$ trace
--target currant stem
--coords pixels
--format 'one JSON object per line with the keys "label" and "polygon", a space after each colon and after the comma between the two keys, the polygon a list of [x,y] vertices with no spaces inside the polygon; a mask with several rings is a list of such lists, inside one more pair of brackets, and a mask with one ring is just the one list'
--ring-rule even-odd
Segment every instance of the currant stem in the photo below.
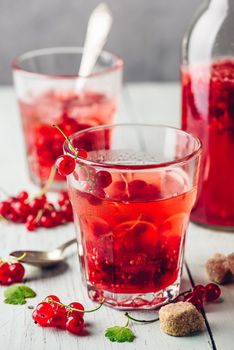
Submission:
{"label": "currant stem", "polygon": [[45,205],[45,209],[46,209],[50,211],[51,211],[55,208],[51,205],[47,204]]}
{"label": "currant stem", "polygon": [[191,288],[187,290],[183,292],[182,291],[179,295],[178,293],[178,296],[168,301],[165,305],[167,305],[169,303],[175,302],[173,301],[175,300],[179,297],[187,294],[188,293],[192,292],[192,289]]}
{"label": "currant stem", "polygon": [[44,208],[42,209],[40,209],[37,214],[34,220],[32,221],[36,224],[38,224],[38,223],[40,220],[45,210]]}
{"label": "currant stem", "polygon": [[100,309],[104,303],[105,302],[105,298],[103,298],[103,299],[95,309],[89,310],[82,310],[74,308],[68,305],[64,305],[64,304],[54,300],[51,298],[47,298],[49,299],[44,300],[50,303],[54,303],[61,306],[65,306],[70,311],[75,311],[83,313],[91,313],[96,311]]}
{"label": "currant stem", "polygon": [[49,176],[44,186],[36,195],[29,199],[25,201],[25,203],[29,203],[32,199],[36,198],[40,198],[41,197],[48,192],[48,191],[52,184],[53,183],[56,172],[57,171],[55,166],[54,164],[51,168]]}
{"label": "currant stem", "polygon": [[53,123],[52,127],[55,127],[64,137],[67,141],[70,147],[70,148],[74,153],[75,157],[79,156],[78,155],[78,151],[77,150],[73,145],[70,139],[63,131],[58,125],[54,124]]}
{"label": "currant stem", "polygon": [[14,258],[18,261],[19,261],[23,260],[27,254],[24,252],[21,256],[17,257]]}
{"label": "currant stem", "polygon": [[[159,317],[149,320],[143,320],[137,319],[132,316],[127,312],[126,311],[125,315],[128,319],[136,322],[143,323],[151,323],[155,322],[159,320]],[[192,289],[188,289],[190,290],[187,290],[183,292],[182,292],[176,297],[175,298],[168,301],[163,305],[167,305],[174,302],[178,297],[185,295],[190,292],[192,291]]]}
{"label": "currant stem", "polygon": [[125,313],[125,315],[127,319],[127,320],[124,326],[122,327],[127,328],[128,327],[130,322],[130,318],[126,315],[128,313]]}
{"label": "currant stem", "polygon": [[85,170],[88,175],[87,182],[90,182],[92,185],[93,186],[95,182],[93,181],[90,175],[91,173],[85,166],[84,168]]}
{"label": "currant stem", "polygon": [[41,190],[36,197],[40,198],[41,197],[48,192],[48,191],[52,184],[53,183],[56,172],[57,171],[55,166],[54,164],[51,168],[51,169],[49,177],[44,186]]}
{"label": "currant stem", "polygon": [[151,323],[155,322],[159,320],[159,317],[149,320],[143,320],[137,319],[133,317],[127,312],[126,311],[125,315],[128,319],[129,320],[130,320],[141,323]]}
{"label": "currant stem", "polygon": [[10,221],[8,220],[4,217],[1,215],[0,216],[0,223],[2,220],[2,222],[7,223]]}
{"label": "currant stem", "polygon": [[23,258],[24,260],[24,258],[27,254],[24,252],[21,256],[17,257],[11,256],[7,259],[4,259],[0,257],[0,262],[5,262],[11,264],[15,263],[16,262],[20,262]]}

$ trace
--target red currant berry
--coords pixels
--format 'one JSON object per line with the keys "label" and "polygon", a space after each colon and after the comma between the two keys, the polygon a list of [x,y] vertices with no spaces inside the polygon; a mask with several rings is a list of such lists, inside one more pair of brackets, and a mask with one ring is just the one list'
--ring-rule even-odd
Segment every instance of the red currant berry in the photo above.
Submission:
{"label": "red currant berry", "polygon": [[73,216],[72,207],[70,203],[66,204],[65,204],[61,206],[61,212],[64,217],[64,219],[68,222],[72,222],[73,220]]}
{"label": "red currant berry", "polygon": [[117,181],[113,183],[113,189],[116,191],[125,191],[126,189],[126,182],[122,181]]}
{"label": "red currant berry", "polygon": [[109,186],[112,182],[112,177],[110,173],[106,171],[98,171],[95,176],[95,182],[97,187],[105,188]]}
{"label": "red currant berry", "polygon": [[24,203],[25,202],[18,201],[16,202],[14,202],[11,207],[12,207],[13,210],[18,214],[23,217],[27,216],[29,214],[30,210],[30,209],[29,205]]}
{"label": "red currant berry", "polygon": [[61,225],[63,222],[63,214],[62,216],[61,212],[54,210],[52,210],[50,215],[54,225],[55,226]]}
{"label": "red currant berry", "polygon": [[[54,312],[59,310],[61,313],[66,314],[67,314],[67,310],[65,306],[61,304],[57,304],[60,303],[60,300],[59,301],[56,299],[60,299],[58,298],[56,296],[52,296],[52,298],[54,301],[55,302],[51,301],[50,300],[50,304]],[[46,300],[48,300],[47,298],[49,297],[47,297]]]}
{"label": "red currant berry", "polygon": [[58,199],[58,203],[61,207],[64,203],[65,204],[69,203],[69,197],[67,192],[61,192],[59,195]]}
{"label": "red currant berry", "polygon": [[10,277],[11,275],[12,282],[21,282],[24,276],[25,272],[24,266],[21,263],[17,262],[18,263],[13,263],[9,265]]}
{"label": "red currant berry", "polygon": [[36,230],[37,226],[36,219],[35,221],[36,217],[33,215],[29,215],[27,218],[26,223],[25,225],[28,231],[32,231],[31,232]]}
{"label": "red currant berry", "polygon": [[83,149],[79,149],[78,152],[79,157],[85,158],[85,160],[88,156],[88,153]]}
{"label": "red currant berry", "polygon": [[140,192],[145,190],[147,186],[146,182],[142,180],[135,180],[131,181],[128,185],[128,189],[130,193],[130,194],[134,194],[136,192]]}
{"label": "red currant berry", "polygon": [[44,206],[47,200],[47,198],[46,194],[41,195],[43,196],[37,198],[42,207],[43,207],[43,204]]}
{"label": "red currant berry", "polygon": [[64,311],[65,308],[59,307],[61,308],[55,309],[53,309],[53,314],[49,322],[50,326],[59,328],[64,329],[66,329],[67,315],[66,310]]}
{"label": "red currant berry", "polygon": [[8,197],[10,198],[6,199],[6,202],[10,204],[11,204],[16,201],[17,198],[13,197]]}
{"label": "red currant berry", "polygon": [[52,210],[56,209],[55,208],[54,204],[50,202],[46,202],[44,206],[45,206],[45,207],[48,211],[49,212]]}
{"label": "red currant berry", "polygon": [[69,316],[67,321],[66,324],[66,329],[71,333],[77,335],[81,332],[84,326],[84,322],[83,318],[78,318],[73,316]]}
{"label": "red currant berry", "polygon": [[[84,306],[80,303],[76,302],[73,302],[68,305],[68,306],[75,309],[83,311],[84,310]],[[84,316],[84,313],[79,311],[71,310],[69,310],[69,316],[82,317]]]}
{"label": "red currant berry", "polygon": [[56,161],[56,167],[60,175],[65,176],[66,176],[72,173],[75,169],[76,163],[74,158],[68,155],[63,155],[59,157],[58,157]]}
{"label": "red currant berry", "polygon": [[63,122],[59,124],[59,126],[63,131],[66,135],[71,136],[69,135],[73,134],[79,130],[79,126],[75,119],[69,117],[65,114],[64,116],[63,114]]}
{"label": "red currant berry", "polygon": [[217,300],[220,296],[221,294],[221,290],[219,286],[213,283],[210,283],[205,286],[205,300],[208,302],[213,302]]}
{"label": "red currant berry", "polygon": [[6,262],[0,262],[0,284],[3,285],[7,285],[11,283],[10,276],[9,264]]}
{"label": "red currant berry", "polygon": [[8,215],[10,213],[11,209],[11,204],[9,202],[3,201],[4,202],[0,202],[0,215],[2,215],[4,217]]}
{"label": "red currant berry", "polygon": [[36,224],[32,222],[33,223],[28,223],[27,221],[26,225],[25,225],[27,230],[31,232],[34,232],[36,230],[37,226]]}
{"label": "red currant berry", "polygon": [[201,311],[203,307],[203,302],[202,297],[201,299],[198,295],[194,295],[194,293],[190,298],[186,299],[186,301],[191,303],[196,307],[198,311]]}
{"label": "red currant berry", "polygon": [[50,228],[54,226],[53,221],[54,220],[50,219],[52,218],[46,215],[42,215],[42,217],[41,217],[39,222],[42,227],[46,228]]}
{"label": "red currant berry", "polygon": [[43,208],[44,204],[42,201],[37,198],[34,199],[29,202],[29,206],[31,210],[32,215],[33,214],[37,214],[38,211]]}
{"label": "red currant berry", "polygon": [[89,193],[84,192],[80,192],[80,195],[88,200],[88,201],[91,205],[96,206],[100,205],[102,202],[102,200],[96,196]]}
{"label": "red currant berry", "polygon": [[52,299],[52,301],[60,302],[60,299],[55,295],[50,295],[46,297],[45,300],[50,303]]}
{"label": "red currant berry", "polygon": [[92,190],[93,197],[94,196],[98,198],[103,199],[107,196],[106,195],[105,191],[101,188],[99,188]]}
{"label": "red currant berry", "polygon": [[205,287],[202,285],[196,285],[193,290],[193,294],[196,295],[197,295],[201,298],[204,299],[205,297]]}
{"label": "red currant berry", "polygon": [[24,222],[24,220],[19,214],[15,212],[13,208],[11,208],[11,212],[7,215],[7,219],[13,222],[18,223]]}
{"label": "red currant berry", "polygon": [[21,202],[25,202],[28,198],[29,196],[28,192],[24,191],[23,191],[19,193],[17,197],[19,201],[20,200]]}
{"label": "red currant berry", "polygon": [[32,316],[35,322],[42,326],[46,326],[47,325],[49,320],[53,315],[53,310],[50,304],[46,302],[41,302],[43,303],[38,304],[35,310],[34,311]]}

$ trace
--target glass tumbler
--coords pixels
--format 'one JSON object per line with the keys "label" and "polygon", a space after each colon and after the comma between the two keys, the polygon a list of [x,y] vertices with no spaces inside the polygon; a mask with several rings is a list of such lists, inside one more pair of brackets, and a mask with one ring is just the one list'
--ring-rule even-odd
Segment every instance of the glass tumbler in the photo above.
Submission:
{"label": "glass tumbler", "polygon": [[[201,145],[198,139],[181,130],[165,126],[119,124],[94,127],[70,136],[74,147],[84,149],[89,139],[88,159],[77,158],[75,171],[67,177],[69,193],[73,209],[77,235],[79,256],[83,279],[87,287],[90,298],[96,302],[105,298],[105,303],[113,307],[130,309],[141,308],[150,309],[177,295],[179,291],[184,251],[185,236],[190,213],[196,198]],[[64,152],[73,155],[69,144],[65,141]]]}
{"label": "glass tumbler", "polygon": [[[68,136],[76,132],[90,127],[108,123],[114,123],[118,106],[118,101],[122,80],[123,61],[119,57],[107,52],[102,52],[91,75],[84,79],[78,75],[83,49],[75,47],[59,47],[38,50],[25,53],[14,60],[12,64],[15,88],[21,116],[26,147],[26,153],[30,178],[36,184],[43,186],[48,178],[53,164],[58,156],[62,154],[63,137],[51,124],[58,124]],[[53,184],[52,189],[61,189],[66,188],[66,179],[57,173]]]}

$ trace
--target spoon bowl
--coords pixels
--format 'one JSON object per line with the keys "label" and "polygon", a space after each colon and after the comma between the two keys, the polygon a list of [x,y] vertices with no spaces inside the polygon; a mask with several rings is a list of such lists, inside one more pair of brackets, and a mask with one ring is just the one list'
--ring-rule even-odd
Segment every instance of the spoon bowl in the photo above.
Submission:
{"label": "spoon bowl", "polygon": [[52,267],[57,265],[65,260],[65,258],[63,254],[65,249],[69,246],[75,243],[76,243],[76,239],[73,239],[66,242],[60,246],[53,250],[49,251],[24,250],[16,251],[15,251],[9,254],[16,258],[20,257],[25,253],[24,257],[20,259],[21,262],[43,268],[48,267]]}

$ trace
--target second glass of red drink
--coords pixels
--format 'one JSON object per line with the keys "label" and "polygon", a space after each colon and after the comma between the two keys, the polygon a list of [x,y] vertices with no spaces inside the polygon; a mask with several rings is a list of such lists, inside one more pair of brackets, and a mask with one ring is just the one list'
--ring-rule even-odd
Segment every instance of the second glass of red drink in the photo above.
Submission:
{"label": "second glass of red drink", "polygon": [[[123,61],[111,53],[103,52],[99,58],[92,74],[85,79],[84,89],[80,92],[77,88],[77,81],[83,77],[77,76],[82,55],[82,48],[62,47],[37,50],[23,54],[14,60],[13,65],[14,80],[22,121],[25,140],[27,157],[30,176],[33,182],[42,186],[48,179],[51,168],[58,156],[62,153],[63,137],[56,129],[52,128],[50,124],[56,124],[61,127],[66,134],[70,135],[78,131],[94,126],[109,123],[114,123],[118,106],[118,101],[122,80]],[[56,173],[52,189],[60,189],[65,188],[65,178]],[[88,139],[85,148],[89,149]]]}

